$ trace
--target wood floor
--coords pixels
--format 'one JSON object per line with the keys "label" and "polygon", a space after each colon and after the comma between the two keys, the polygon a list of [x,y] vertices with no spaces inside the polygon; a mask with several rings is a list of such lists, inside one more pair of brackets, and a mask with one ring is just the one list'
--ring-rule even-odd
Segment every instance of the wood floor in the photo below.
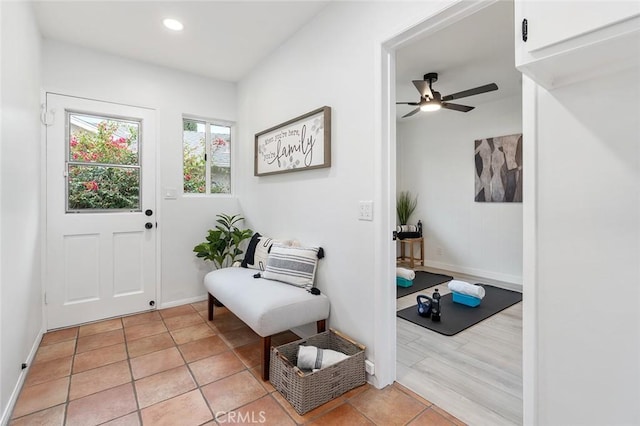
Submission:
{"label": "wood floor", "polygon": [[[470,425],[522,425],[522,304],[521,302],[451,337],[439,334],[397,317],[397,382],[412,390]],[[497,281],[427,268],[415,268],[451,275],[458,279],[473,283],[480,282],[506,288],[514,287]],[[416,304],[415,294],[397,299],[397,310]],[[436,287],[442,295],[449,292],[446,284],[419,292],[429,296]]]}

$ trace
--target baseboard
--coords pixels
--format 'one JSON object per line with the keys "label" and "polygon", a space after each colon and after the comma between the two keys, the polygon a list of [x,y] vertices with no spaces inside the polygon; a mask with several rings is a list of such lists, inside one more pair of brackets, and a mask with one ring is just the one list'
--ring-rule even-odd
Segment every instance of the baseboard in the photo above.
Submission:
{"label": "baseboard", "polygon": [[30,369],[43,336],[44,332],[44,328],[41,328],[33,344],[26,361],[27,368],[23,369],[18,377],[18,380],[2,413],[2,417],[0,419],[0,425],[6,425],[9,423],[10,417],[14,408],[23,385],[27,375]]}
{"label": "baseboard", "polygon": [[187,304],[194,303],[207,300],[207,294],[195,297],[168,302],[164,302],[157,308],[160,309],[164,309],[178,306]]}
{"label": "baseboard", "polygon": [[442,262],[432,261],[425,261],[425,266],[451,272],[464,274],[499,281],[499,283],[488,282],[487,284],[495,285],[510,290],[522,292],[522,276],[518,276],[480,269],[448,264]]}

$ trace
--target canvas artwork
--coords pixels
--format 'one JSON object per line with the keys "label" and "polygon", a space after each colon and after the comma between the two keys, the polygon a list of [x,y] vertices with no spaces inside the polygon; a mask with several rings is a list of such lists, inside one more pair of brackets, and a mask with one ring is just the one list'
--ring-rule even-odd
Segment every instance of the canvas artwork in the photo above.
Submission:
{"label": "canvas artwork", "polygon": [[504,136],[475,140],[475,202],[522,202],[522,133]]}
{"label": "canvas artwork", "polygon": [[255,135],[254,168],[254,175],[258,176],[328,167],[331,167],[331,107],[325,106],[259,133]]}

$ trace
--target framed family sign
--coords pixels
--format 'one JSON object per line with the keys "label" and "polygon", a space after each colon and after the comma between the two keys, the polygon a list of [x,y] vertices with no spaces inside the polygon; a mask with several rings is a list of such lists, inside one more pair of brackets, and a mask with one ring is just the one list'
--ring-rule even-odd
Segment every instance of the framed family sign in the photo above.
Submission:
{"label": "framed family sign", "polygon": [[330,167],[331,163],[331,107],[325,106],[255,134],[254,171],[254,175],[258,176]]}

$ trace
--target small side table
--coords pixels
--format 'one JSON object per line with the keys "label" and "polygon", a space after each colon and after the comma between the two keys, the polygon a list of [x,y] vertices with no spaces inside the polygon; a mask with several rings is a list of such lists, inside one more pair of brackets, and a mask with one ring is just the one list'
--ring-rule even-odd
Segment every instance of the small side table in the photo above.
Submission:
{"label": "small side table", "polygon": [[[400,257],[397,258],[398,261],[403,262],[408,262],[411,268],[415,268],[414,267],[417,262],[420,265],[424,266],[424,240],[423,236],[418,238],[407,238],[398,240],[400,243]],[[419,243],[420,249],[420,257],[414,257],[414,245]],[[405,253],[405,247],[407,244],[409,247],[409,256],[407,257]]]}

